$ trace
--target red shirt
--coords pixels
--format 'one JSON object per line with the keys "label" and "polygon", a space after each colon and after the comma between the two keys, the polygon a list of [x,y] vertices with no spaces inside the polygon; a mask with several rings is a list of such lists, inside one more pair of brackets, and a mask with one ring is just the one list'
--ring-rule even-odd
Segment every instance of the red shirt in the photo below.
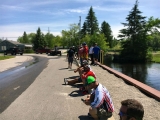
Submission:
{"label": "red shirt", "polygon": [[92,71],[87,71],[89,72],[84,72],[86,73],[82,74],[82,79],[87,79],[88,76],[94,76],[92,77],[96,78],[96,76],[94,72]]}
{"label": "red shirt", "polygon": [[83,58],[88,59],[88,53],[89,51],[88,46],[84,45],[86,46],[83,46]]}

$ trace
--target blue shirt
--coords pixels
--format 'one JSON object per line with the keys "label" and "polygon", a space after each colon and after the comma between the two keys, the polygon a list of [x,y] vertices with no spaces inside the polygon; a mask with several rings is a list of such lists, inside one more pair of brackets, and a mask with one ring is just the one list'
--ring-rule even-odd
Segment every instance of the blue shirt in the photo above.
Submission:
{"label": "blue shirt", "polygon": [[93,54],[99,54],[100,50],[101,49],[97,46],[96,45],[93,49]]}

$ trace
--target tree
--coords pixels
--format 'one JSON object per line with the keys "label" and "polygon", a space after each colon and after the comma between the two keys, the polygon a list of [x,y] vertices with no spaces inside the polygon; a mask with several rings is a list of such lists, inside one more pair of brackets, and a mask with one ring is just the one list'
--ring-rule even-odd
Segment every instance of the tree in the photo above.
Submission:
{"label": "tree", "polygon": [[107,42],[109,43],[109,47],[112,48],[113,47],[112,44],[113,39],[112,32],[112,31],[109,24],[105,21],[103,23],[102,21],[101,28],[101,33],[103,33],[105,35],[106,41]]}
{"label": "tree", "polygon": [[86,28],[87,34],[93,35],[95,33],[99,32],[98,23],[97,19],[95,15],[95,11],[94,13],[93,9],[91,5],[87,18],[86,16],[86,20],[84,24],[86,24]]}
{"label": "tree", "polygon": [[27,35],[25,31],[24,30],[23,39],[23,43],[29,43]]}
{"label": "tree", "polygon": [[67,31],[66,30],[62,30],[62,45],[70,47],[71,46],[76,46],[80,43],[79,36],[79,26],[75,24],[70,24],[69,28],[71,29]]}
{"label": "tree", "polygon": [[26,32],[24,32],[23,36],[18,37],[17,41],[21,43],[24,43],[33,44],[34,38],[35,40],[35,35],[37,34],[34,33],[26,34]]}
{"label": "tree", "polygon": [[127,28],[125,28],[121,30],[120,31],[121,34],[117,37],[119,37],[125,41],[122,42],[122,46],[121,57],[125,60],[129,62],[136,62],[140,61],[142,62],[146,61],[147,52],[148,46],[147,48],[146,33],[146,23],[145,19],[146,17],[141,16],[142,11],[139,11],[138,6],[138,0],[137,0],[134,6],[127,17],[126,16],[126,21],[128,21],[128,23],[121,23]]}
{"label": "tree", "polygon": [[55,36],[53,36],[53,34],[48,33],[45,35],[45,39],[47,43],[47,45],[49,48],[53,48],[54,46],[54,40]]}
{"label": "tree", "polygon": [[43,48],[47,46],[47,44],[44,38],[43,32],[42,34],[40,28],[38,28],[37,33],[33,42],[34,47],[33,45],[34,49]]}
{"label": "tree", "polygon": [[29,43],[28,41],[29,44],[33,44],[33,42],[35,38],[36,34],[34,33],[30,33],[27,35],[28,39]]}
{"label": "tree", "polygon": [[87,23],[85,22],[84,21],[81,32],[81,36],[82,38],[86,36],[84,35],[87,35]]}
{"label": "tree", "polygon": [[96,34],[90,35],[87,34],[84,38],[83,37],[81,41],[84,42],[86,42],[88,46],[90,46],[94,44],[95,43],[97,43],[100,48],[104,51],[105,51],[109,48],[108,44],[105,40],[105,38],[104,34],[98,34],[94,33]]}

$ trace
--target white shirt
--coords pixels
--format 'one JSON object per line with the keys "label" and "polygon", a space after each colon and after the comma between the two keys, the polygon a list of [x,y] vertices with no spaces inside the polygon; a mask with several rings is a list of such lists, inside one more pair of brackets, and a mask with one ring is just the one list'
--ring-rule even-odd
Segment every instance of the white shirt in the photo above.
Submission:
{"label": "white shirt", "polygon": [[103,86],[101,86],[103,85],[99,83],[99,84],[95,90],[94,88],[92,94],[96,95],[95,96],[94,100],[91,104],[91,107],[96,108],[102,107],[104,102],[105,102],[106,107],[109,112],[113,112],[114,110],[114,108],[113,103],[108,90]]}
{"label": "white shirt", "polygon": [[89,54],[93,54],[93,46],[91,46],[89,50]]}

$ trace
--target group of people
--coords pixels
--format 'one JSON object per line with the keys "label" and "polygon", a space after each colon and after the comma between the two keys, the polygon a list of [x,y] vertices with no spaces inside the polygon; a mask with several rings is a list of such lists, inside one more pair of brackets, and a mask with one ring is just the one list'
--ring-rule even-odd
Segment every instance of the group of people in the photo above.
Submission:
{"label": "group of people", "polygon": [[89,49],[87,45],[84,41],[81,45],[81,47],[80,45],[77,49],[75,46],[69,47],[71,48],[67,51],[68,67],[68,68],[72,68],[72,65],[74,57],[76,57],[77,60],[80,60],[80,64],[82,65],[83,60],[87,60],[88,61],[90,57],[91,61],[91,65],[97,65],[97,63],[99,59],[100,51],[101,51],[100,47],[97,46],[97,43],[95,43],[92,45],[91,46]]}
{"label": "group of people", "polygon": [[[82,82],[81,83],[84,85],[80,89],[84,95],[88,94],[87,95],[86,99],[82,99],[83,103],[90,106],[88,116],[93,118],[95,120],[106,120],[111,117],[114,111],[114,106],[109,92],[107,89],[107,88],[97,81],[97,78],[95,74],[91,68],[88,61],[88,54],[94,53],[93,56],[93,62],[91,57],[91,64],[95,64],[96,60],[96,57],[98,60],[98,55],[99,53],[94,51],[93,49],[96,48],[97,50],[95,51],[100,51],[100,48],[99,48],[96,43],[95,45],[90,52],[91,53],[88,52],[88,48],[85,42],[84,44],[83,42],[82,47],[84,51],[80,48],[82,53],[79,53],[79,57],[81,64],[75,71],[74,69],[75,74],[77,72],[79,73],[79,77],[75,78],[76,79],[70,80],[64,79],[65,84],[67,85],[71,85]],[[128,99],[121,102],[121,106],[119,112],[120,120],[142,120],[143,118],[144,113],[144,109],[141,103],[134,99]],[[73,46],[67,53],[68,61],[71,61],[73,62],[74,57],[75,53]],[[72,65],[70,62],[67,62],[70,64],[68,64],[71,69]],[[82,54],[83,52],[83,56],[81,56]]]}

